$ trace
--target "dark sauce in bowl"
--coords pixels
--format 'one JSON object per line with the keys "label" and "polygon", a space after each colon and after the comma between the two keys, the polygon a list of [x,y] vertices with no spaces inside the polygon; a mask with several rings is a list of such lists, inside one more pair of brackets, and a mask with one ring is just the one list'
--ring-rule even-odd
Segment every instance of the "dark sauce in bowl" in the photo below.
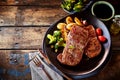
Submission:
{"label": "dark sauce in bowl", "polygon": [[111,17],[112,15],[112,10],[108,5],[104,4],[99,4],[95,6],[93,10],[94,13],[96,17],[103,19],[106,19]]}

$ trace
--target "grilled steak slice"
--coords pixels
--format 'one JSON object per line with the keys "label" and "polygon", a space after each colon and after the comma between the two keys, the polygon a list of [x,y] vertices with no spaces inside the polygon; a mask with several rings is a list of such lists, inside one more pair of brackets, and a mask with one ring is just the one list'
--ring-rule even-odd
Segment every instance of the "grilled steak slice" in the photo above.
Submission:
{"label": "grilled steak slice", "polygon": [[85,52],[84,53],[90,58],[96,57],[96,56],[100,54],[101,50],[101,45],[98,39],[97,38],[95,30],[93,26],[91,25],[88,26],[84,29],[87,29],[89,33],[89,40],[87,45],[85,49]]}
{"label": "grilled steak slice", "polygon": [[71,66],[75,66],[75,65],[79,64],[80,60],[81,61],[83,54],[85,46],[86,47],[88,40],[89,36],[88,35],[88,30],[85,29],[79,26],[73,26],[69,33],[68,34],[67,38],[68,36],[68,38],[66,42],[66,45],[63,51],[63,53],[59,54],[57,57],[58,61],[62,63],[63,64]]}
{"label": "grilled steak slice", "polygon": [[84,27],[87,31],[88,29],[89,35],[89,37],[96,37],[95,27],[94,29],[93,25],[89,25],[85,27]]}
{"label": "grilled steak slice", "polygon": [[96,57],[96,56],[100,54],[101,50],[101,45],[97,38],[98,37],[92,37],[94,38],[90,38],[88,43],[85,49],[85,54],[90,58]]}

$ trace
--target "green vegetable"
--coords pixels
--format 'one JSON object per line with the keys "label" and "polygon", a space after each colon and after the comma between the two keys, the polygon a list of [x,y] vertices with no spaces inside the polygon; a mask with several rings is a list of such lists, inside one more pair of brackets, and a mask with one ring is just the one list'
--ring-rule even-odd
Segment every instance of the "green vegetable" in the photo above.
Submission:
{"label": "green vegetable", "polygon": [[61,37],[61,33],[60,30],[57,30],[53,32],[53,36],[56,37],[56,42],[59,41],[60,37]]}
{"label": "green vegetable", "polygon": [[77,12],[79,12],[83,7],[82,2],[78,2],[78,3],[74,5],[73,10]]}
{"label": "green vegetable", "polygon": [[75,47],[72,45],[69,46],[70,49],[74,49]]}
{"label": "green vegetable", "polygon": [[66,44],[63,39],[64,38],[60,38],[58,42],[57,42],[59,47],[65,47],[65,43]]}
{"label": "green vegetable", "polygon": [[71,2],[65,1],[67,2],[63,2],[61,5],[61,7],[69,11],[73,9],[72,8],[73,4]]}
{"label": "green vegetable", "polygon": [[64,42],[63,38],[60,38],[55,45],[55,52],[57,52],[59,47],[65,47],[66,43]]}
{"label": "green vegetable", "polygon": [[85,5],[85,4],[89,3],[90,0],[64,0],[64,1],[61,5],[61,7],[69,11],[74,11],[78,12],[82,10]]}
{"label": "green vegetable", "polygon": [[55,49],[58,49],[59,46],[57,42],[55,45]]}
{"label": "green vegetable", "polygon": [[57,31],[54,31],[53,36],[56,36],[57,37],[61,35],[61,32],[59,30],[55,30]]}
{"label": "green vegetable", "polygon": [[73,3],[77,1],[75,0],[65,0],[65,1]]}
{"label": "green vegetable", "polygon": [[65,44],[64,40],[61,35],[61,31],[59,30],[55,30],[53,33],[53,35],[49,34],[47,36],[48,40],[49,38],[49,43],[51,46],[50,47],[56,50],[54,51],[57,52],[59,47],[65,47],[66,44]]}
{"label": "green vegetable", "polygon": [[48,34],[47,37],[49,40],[49,44],[55,43],[56,41],[56,37],[52,36],[54,35]]}

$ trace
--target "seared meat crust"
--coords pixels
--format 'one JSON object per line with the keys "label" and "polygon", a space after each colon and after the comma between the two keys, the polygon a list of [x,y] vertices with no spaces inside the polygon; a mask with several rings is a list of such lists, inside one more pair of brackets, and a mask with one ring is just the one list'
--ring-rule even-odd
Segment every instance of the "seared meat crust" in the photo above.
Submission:
{"label": "seared meat crust", "polygon": [[86,47],[88,40],[89,36],[88,35],[88,30],[86,30],[82,27],[78,26],[73,26],[69,33],[67,37],[68,37],[67,42],[66,40],[66,45],[63,51],[63,53],[59,54],[57,57],[57,58],[59,61],[60,62],[63,64],[71,66],[74,66],[78,64],[81,60],[83,55],[84,49]]}
{"label": "seared meat crust", "polygon": [[101,50],[101,45],[98,39],[97,38],[95,30],[95,28],[91,25],[88,26],[84,28],[87,29],[89,33],[89,40],[87,45],[85,49],[85,52],[84,53],[90,58],[96,57],[96,56],[100,54]]}
{"label": "seared meat crust", "polygon": [[82,59],[83,53],[85,53],[85,55],[86,55],[90,58],[92,58],[100,54],[101,49],[101,45],[98,39],[97,38],[95,30],[93,26],[91,25],[88,26],[86,27],[87,26],[83,27],[77,26],[73,26],[69,33],[68,34],[65,48],[64,48],[62,53],[60,53],[57,57],[58,61],[62,63],[63,64],[71,66],[75,66],[80,63],[80,62]]}

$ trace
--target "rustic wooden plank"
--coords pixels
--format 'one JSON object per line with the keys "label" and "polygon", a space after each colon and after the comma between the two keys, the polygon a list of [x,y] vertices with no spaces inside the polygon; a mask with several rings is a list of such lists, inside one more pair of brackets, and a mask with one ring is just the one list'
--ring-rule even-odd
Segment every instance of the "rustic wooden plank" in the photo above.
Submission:
{"label": "rustic wooden plank", "polygon": [[[0,49],[35,49],[42,48],[42,43],[44,36],[46,32],[49,27],[1,27],[0,30]],[[112,38],[112,49],[115,50],[120,50],[120,41],[119,43],[120,39],[120,36],[119,35],[117,36],[112,36],[115,38]]]}
{"label": "rustic wooden plank", "polygon": [[[10,66],[9,62],[10,62],[11,59],[9,58],[13,57],[9,55],[12,54],[22,54],[20,55],[32,52],[36,52],[38,50],[0,50],[0,66],[6,68],[6,69],[11,68],[15,67],[14,66]],[[15,66],[17,67],[21,65],[23,64],[21,62],[20,65],[19,64]],[[7,64],[6,65],[6,63],[7,63]]]}
{"label": "rustic wooden plank", "polygon": [[16,6],[0,6],[0,26],[8,26],[15,25],[16,18],[17,8]]}
{"label": "rustic wooden plank", "polygon": [[61,0],[0,0],[0,5],[59,5],[61,2]]}
{"label": "rustic wooden plank", "polygon": [[112,49],[115,50],[120,50],[120,32],[118,35],[112,36],[111,34],[112,42]]}
{"label": "rustic wooden plank", "polygon": [[[62,8],[61,8],[59,3],[61,2],[54,1],[56,2],[52,2],[52,0],[47,1],[49,0],[42,1],[44,0],[40,0],[41,4],[42,5],[36,6],[17,6],[19,5],[13,6],[1,6],[0,9],[1,13],[0,14],[0,26],[19,26],[26,25],[24,26],[29,25],[49,25],[60,19],[65,16],[68,15],[66,12],[64,12]],[[52,3],[54,4],[51,4]],[[50,4],[52,5],[49,5]],[[57,7],[54,7],[55,6]]]}
{"label": "rustic wooden plank", "polygon": [[0,50],[0,69],[1,71],[0,76],[0,80],[3,80],[1,79],[6,80],[31,80],[31,74],[29,65],[28,61],[29,63],[29,58],[28,53],[31,52],[36,52],[33,50]]}
{"label": "rustic wooden plank", "polygon": [[[6,73],[5,72],[6,72],[11,69],[13,70],[14,69],[21,71],[24,71],[27,67],[28,69],[28,66],[24,64],[24,61],[23,56],[29,53],[30,52],[36,52],[36,50],[0,50],[0,64],[1,68],[4,68],[4,72],[5,70],[4,74],[1,76],[4,76],[6,80],[21,80],[23,78],[26,80],[31,80],[31,78],[30,74],[25,75],[27,76],[22,76],[22,78],[20,77],[12,77]],[[120,52],[117,53],[119,54],[114,54],[114,52],[109,62],[103,70],[94,76],[84,79],[80,79],[83,80],[97,80],[95,79],[100,80],[116,80],[120,78],[120,54],[119,56]],[[17,64],[11,63],[12,58],[11,60],[11,57],[14,55],[16,55],[16,58],[19,57],[18,59],[20,60],[19,64],[15,65]]]}
{"label": "rustic wooden plank", "polygon": [[120,77],[120,52],[117,53],[119,54],[114,54],[113,52],[113,54],[110,61],[109,62],[101,72],[100,72],[96,75],[89,78],[83,79],[80,80],[118,80]]}
{"label": "rustic wooden plank", "polygon": [[46,31],[48,28],[49,27],[1,27],[0,30],[0,49],[37,49],[42,47],[42,41]]}
{"label": "rustic wooden plank", "polygon": [[[59,5],[62,1],[63,0],[0,0],[0,5]],[[119,4],[120,1],[118,0],[113,0],[115,1],[111,0],[104,0],[107,1],[113,4],[114,5]],[[94,1],[98,1],[100,0],[96,0]]]}
{"label": "rustic wooden plank", "polygon": [[37,26],[35,25],[39,26],[37,25],[47,26],[55,22],[65,16],[68,15],[67,13],[62,10],[62,8],[58,7],[57,8],[49,7],[32,6],[1,6],[0,9],[0,26],[24,26],[22,25],[26,26],[31,25]]}
{"label": "rustic wooden plank", "polygon": [[65,12],[64,12],[62,8],[58,7],[59,8],[49,7],[44,7],[42,8],[38,6],[20,6],[19,9],[21,13],[21,17],[19,18],[21,18],[21,22],[19,22],[23,25],[44,25],[45,26],[50,25],[62,18],[67,15],[69,15]]}

